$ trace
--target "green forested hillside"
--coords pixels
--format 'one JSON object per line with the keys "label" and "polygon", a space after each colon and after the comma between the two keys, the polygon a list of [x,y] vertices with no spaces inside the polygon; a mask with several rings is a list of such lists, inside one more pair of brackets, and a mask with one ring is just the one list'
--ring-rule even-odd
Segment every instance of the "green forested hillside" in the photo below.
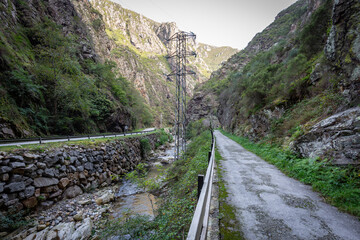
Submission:
{"label": "green forested hillside", "polygon": [[[158,23],[135,12],[128,10],[113,2],[106,0],[81,1],[77,0],[58,0],[54,1],[36,0],[32,1],[0,0],[0,71],[0,138],[9,138],[56,134],[68,134],[113,131],[121,131],[126,126],[134,128],[150,125],[163,126],[172,124],[174,116],[174,83],[168,82],[166,76],[175,69],[174,63],[165,58],[173,46],[165,40],[179,30],[175,23]],[[236,50],[231,48],[218,48],[192,42],[188,44],[191,50],[199,49],[199,58],[189,58],[188,67],[198,73],[197,77],[188,77],[187,82],[188,95],[191,96],[195,85],[206,80],[215,69]]]}
{"label": "green forested hillside", "polygon": [[[121,131],[125,125],[133,128],[151,124],[152,117],[139,94],[129,82],[118,73],[114,63],[109,61],[101,62],[91,50],[89,42],[85,43],[82,34],[86,34],[85,28],[75,31],[64,32],[63,27],[53,20],[49,11],[52,7],[44,0],[35,1],[36,10],[26,2],[19,1],[9,2],[8,6],[1,5],[1,11],[7,13],[7,16],[0,20],[7,24],[1,24],[0,39],[0,123],[4,130],[2,137],[22,137],[34,135],[88,133],[102,131]],[[73,25],[82,26],[81,19],[75,15],[71,20]],[[15,12],[16,18],[10,18]]]}

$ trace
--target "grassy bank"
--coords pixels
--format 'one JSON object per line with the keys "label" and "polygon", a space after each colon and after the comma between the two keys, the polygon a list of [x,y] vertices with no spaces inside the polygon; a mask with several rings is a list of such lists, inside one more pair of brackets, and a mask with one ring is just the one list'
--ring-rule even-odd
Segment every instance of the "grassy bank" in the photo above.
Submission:
{"label": "grassy bank", "polygon": [[332,165],[325,160],[306,158],[299,158],[295,155],[289,152],[286,152],[274,146],[264,143],[259,144],[242,137],[236,136],[221,130],[223,134],[241,145],[248,150],[254,153],[263,159],[276,166],[283,172],[289,176],[299,180],[304,183],[312,186],[314,190],[320,192],[327,202],[337,207],[341,210],[360,217],[360,169],[353,166],[347,166],[341,167]]}
{"label": "grassy bank", "polygon": [[159,207],[156,218],[152,220],[145,216],[138,215],[138,216],[114,220],[109,222],[101,234],[101,239],[108,239],[114,236],[127,236],[131,239],[185,239],[190,225],[197,201],[197,178],[198,174],[205,174],[208,163],[208,153],[210,149],[211,141],[211,136],[210,131],[205,131],[192,138],[189,144],[185,158],[177,160],[168,170],[166,174],[166,191],[160,196]]}

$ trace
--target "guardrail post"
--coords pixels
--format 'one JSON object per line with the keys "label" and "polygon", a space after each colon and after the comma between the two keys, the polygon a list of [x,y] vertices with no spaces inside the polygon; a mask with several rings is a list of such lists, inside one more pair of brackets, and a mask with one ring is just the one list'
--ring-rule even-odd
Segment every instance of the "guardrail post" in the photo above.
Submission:
{"label": "guardrail post", "polygon": [[90,139],[90,135],[88,135],[88,139]]}
{"label": "guardrail post", "polygon": [[126,136],[126,132],[124,130],[124,136]]}
{"label": "guardrail post", "polygon": [[70,136],[68,136],[68,141],[70,141]]}
{"label": "guardrail post", "polygon": [[39,137],[39,144],[42,144],[42,139],[43,138]]}
{"label": "guardrail post", "polygon": [[201,193],[202,188],[204,183],[204,175],[200,175],[199,173],[198,178],[198,192],[197,196],[198,200]]}

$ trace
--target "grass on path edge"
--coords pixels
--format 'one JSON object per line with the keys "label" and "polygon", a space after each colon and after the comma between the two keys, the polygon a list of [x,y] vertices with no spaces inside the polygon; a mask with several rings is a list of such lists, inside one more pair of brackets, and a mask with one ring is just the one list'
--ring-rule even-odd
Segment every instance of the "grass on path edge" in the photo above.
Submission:
{"label": "grass on path edge", "polygon": [[289,176],[298,180],[306,184],[311,185],[314,190],[320,193],[326,201],[341,210],[349,213],[360,218],[360,169],[354,166],[335,166],[325,159],[324,160],[309,158],[300,158],[288,151],[281,150],[280,148],[264,143],[252,143],[249,139],[242,137],[233,135],[220,129],[221,133],[238,143],[243,147],[257,155],[268,162],[274,165],[284,173]]}

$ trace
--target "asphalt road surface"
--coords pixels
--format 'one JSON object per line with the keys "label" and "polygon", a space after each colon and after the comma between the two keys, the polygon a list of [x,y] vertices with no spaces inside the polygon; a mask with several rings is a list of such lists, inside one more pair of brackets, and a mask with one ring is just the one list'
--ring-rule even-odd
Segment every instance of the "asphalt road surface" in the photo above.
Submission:
{"label": "asphalt road surface", "polygon": [[[57,139],[46,140],[44,139],[40,142],[42,143],[63,142],[69,141],[76,141],[89,139],[93,139],[104,138],[104,136],[92,136],[88,137],[75,137],[68,139],[69,138]],[[16,142],[6,143],[0,144],[0,147],[5,146],[15,146],[20,145],[18,146],[34,144],[38,144],[40,143],[38,139],[37,141]],[[154,128],[148,128],[141,131],[142,132],[132,133],[128,133],[124,134],[127,136],[128,135],[142,134],[145,132],[153,131],[156,129]],[[120,133],[115,136],[116,135],[105,135],[106,138],[114,137],[119,136],[123,136],[125,135]]]}
{"label": "asphalt road surface", "polygon": [[360,240],[360,222],[357,218],[341,212],[334,207],[325,203],[316,192],[312,191],[311,187],[303,184],[285,175],[274,166],[266,162],[252,153],[246,150],[238,144],[223,135],[219,131],[215,131],[216,143],[223,160],[221,164],[224,171],[223,178],[226,187],[229,194],[227,201],[236,208],[236,216],[240,223],[240,228],[243,233],[244,238],[249,240],[262,239],[281,239],[285,240],[300,239],[327,239],[343,239]]}

